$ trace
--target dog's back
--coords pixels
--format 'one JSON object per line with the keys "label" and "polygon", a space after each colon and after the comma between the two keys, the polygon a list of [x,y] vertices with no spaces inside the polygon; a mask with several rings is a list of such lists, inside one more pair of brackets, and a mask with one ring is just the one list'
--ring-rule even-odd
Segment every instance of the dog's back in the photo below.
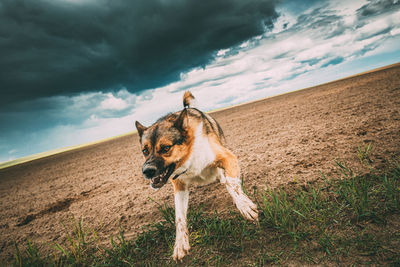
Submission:
{"label": "dog's back", "polygon": [[222,129],[219,124],[214,118],[196,108],[196,100],[194,96],[192,95],[190,91],[186,91],[184,94],[183,99],[183,105],[187,112],[188,118],[188,119],[193,118],[197,120],[201,120],[203,122],[203,126],[206,135],[215,135],[220,143],[223,145],[225,144],[225,137]]}

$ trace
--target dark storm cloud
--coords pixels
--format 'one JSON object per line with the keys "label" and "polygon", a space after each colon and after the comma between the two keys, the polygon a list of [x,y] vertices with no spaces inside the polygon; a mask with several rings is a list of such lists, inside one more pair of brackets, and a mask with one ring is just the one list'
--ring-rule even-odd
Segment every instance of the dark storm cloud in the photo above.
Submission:
{"label": "dark storm cloud", "polygon": [[373,1],[370,1],[359,9],[357,11],[358,16],[361,17],[379,15],[383,13],[395,11],[393,10],[400,8],[400,2],[397,0],[381,0],[375,1],[377,0]]}
{"label": "dark storm cloud", "polygon": [[327,10],[326,7],[319,7],[314,9],[310,12],[299,16],[296,23],[291,30],[296,29],[300,30],[305,29],[315,29],[320,28],[325,30],[320,32],[320,35],[327,39],[334,37],[343,33],[346,29],[343,23],[343,18],[335,13],[331,10]]}
{"label": "dark storm cloud", "polygon": [[230,47],[265,31],[277,16],[275,9],[275,0],[253,0],[249,1],[235,0],[160,0],[156,1],[140,0],[132,1],[112,0],[86,1],[0,0],[0,86],[2,95],[0,105],[5,109],[15,102],[56,95],[73,95],[80,92],[117,90],[125,86],[132,93],[148,88],[158,87],[179,79],[180,72],[209,63],[217,50]]}

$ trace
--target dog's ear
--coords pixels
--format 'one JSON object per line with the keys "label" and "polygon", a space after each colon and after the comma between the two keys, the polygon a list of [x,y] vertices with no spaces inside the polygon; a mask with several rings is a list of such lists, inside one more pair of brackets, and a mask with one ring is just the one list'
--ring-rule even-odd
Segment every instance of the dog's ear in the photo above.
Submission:
{"label": "dog's ear", "polygon": [[177,119],[174,123],[174,127],[178,129],[179,130],[184,130],[187,126],[188,122],[187,109],[185,108],[186,109],[182,110]]}
{"label": "dog's ear", "polygon": [[140,137],[142,137],[143,133],[147,128],[148,127],[143,126],[140,122],[136,121],[135,124],[137,130]]}

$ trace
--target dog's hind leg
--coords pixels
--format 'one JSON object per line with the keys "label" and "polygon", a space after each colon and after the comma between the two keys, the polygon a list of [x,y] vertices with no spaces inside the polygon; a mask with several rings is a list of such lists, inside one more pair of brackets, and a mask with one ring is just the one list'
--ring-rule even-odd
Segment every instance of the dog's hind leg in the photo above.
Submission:
{"label": "dog's hind leg", "polygon": [[227,190],[231,195],[236,206],[244,217],[245,218],[251,221],[258,221],[258,214],[257,207],[245,194],[242,189],[240,178],[240,171],[238,161],[235,155],[230,151],[225,148],[223,154],[218,157],[218,161],[217,166],[221,168],[222,172],[220,176],[221,183],[225,184]]}
{"label": "dog's hind leg", "polygon": [[190,249],[189,240],[189,236],[187,226],[187,214],[189,195],[188,186],[180,181],[178,180],[173,180],[175,199],[175,216],[176,232],[176,236],[173,255],[173,259],[176,261],[181,261],[184,256],[187,255]]}

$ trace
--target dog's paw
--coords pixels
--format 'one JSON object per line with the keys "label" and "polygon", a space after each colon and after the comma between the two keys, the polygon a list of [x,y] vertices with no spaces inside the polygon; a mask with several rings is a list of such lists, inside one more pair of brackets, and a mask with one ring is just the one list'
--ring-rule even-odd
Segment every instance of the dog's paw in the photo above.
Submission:
{"label": "dog's paw", "polygon": [[184,258],[183,257],[189,254],[190,246],[188,241],[186,242],[179,242],[175,243],[174,249],[173,258],[176,262],[180,261]]}
{"label": "dog's paw", "polygon": [[244,218],[250,221],[258,221],[258,214],[257,205],[256,205],[247,197],[243,197],[240,201],[236,202],[237,207]]}

